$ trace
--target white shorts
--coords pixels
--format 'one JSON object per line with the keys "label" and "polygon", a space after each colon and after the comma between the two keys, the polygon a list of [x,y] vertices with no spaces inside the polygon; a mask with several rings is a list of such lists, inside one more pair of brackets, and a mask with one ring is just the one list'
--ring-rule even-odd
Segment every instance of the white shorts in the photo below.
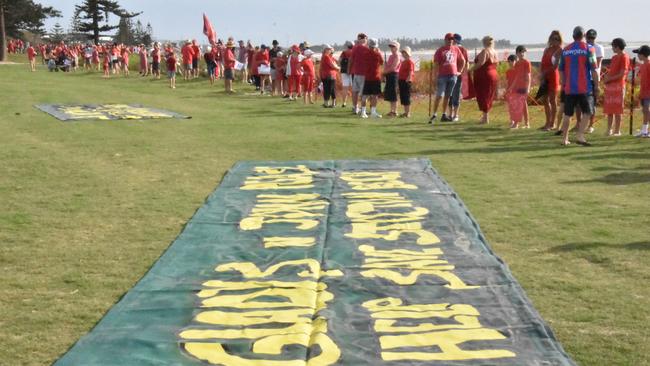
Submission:
{"label": "white shorts", "polygon": [[345,87],[350,87],[352,84],[352,80],[351,75],[350,75],[346,73],[342,73],[341,76],[342,82],[342,86]]}
{"label": "white shorts", "polygon": [[352,79],[352,93],[357,93],[359,94],[363,92],[365,77],[364,75],[354,75]]}

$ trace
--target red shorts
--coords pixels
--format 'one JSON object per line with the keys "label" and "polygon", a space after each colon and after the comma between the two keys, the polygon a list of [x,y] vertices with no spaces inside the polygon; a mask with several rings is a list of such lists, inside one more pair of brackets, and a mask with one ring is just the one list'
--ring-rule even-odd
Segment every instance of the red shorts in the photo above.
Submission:
{"label": "red shorts", "polygon": [[301,84],[303,89],[306,93],[309,92],[313,91],[314,87],[314,77],[306,75],[302,76]]}

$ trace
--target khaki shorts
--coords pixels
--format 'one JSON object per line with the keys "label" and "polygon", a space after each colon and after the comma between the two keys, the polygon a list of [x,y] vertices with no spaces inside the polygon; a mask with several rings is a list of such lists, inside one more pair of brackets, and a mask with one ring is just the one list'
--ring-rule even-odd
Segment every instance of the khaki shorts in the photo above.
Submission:
{"label": "khaki shorts", "polygon": [[352,78],[352,92],[354,93],[361,94],[363,91],[365,79],[365,75],[353,75]]}
{"label": "khaki shorts", "polygon": [[344,87],[350,87],[352,84],[352,76],[346,73],[342,73],[341,75],[342,85]]}

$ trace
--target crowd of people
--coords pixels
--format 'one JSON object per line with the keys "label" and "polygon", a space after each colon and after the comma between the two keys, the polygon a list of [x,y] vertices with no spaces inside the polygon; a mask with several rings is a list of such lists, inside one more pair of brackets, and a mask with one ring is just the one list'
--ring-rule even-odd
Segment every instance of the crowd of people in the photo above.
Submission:
{"label": "crowd of people", "polygon": [[[200,46],[196,40],[189,40],[180,45],[155,43],[151,49],[143,45],[106,44],[102,45],[61,43],[34,47],[19,40],[10,40],[8,49],[10,53],[27,52],[31,70],[35,70],[36,57],[39,53],[50,71],[102,70],[106,78],[116,75],[129,76],[130,54],[137,54],[139,59],[139,75],[160,78],[164,63],[170,88],[176,88],[176,75],[179,70],[184,80],[196,79],[201,75],[201,58],[211,84],[222,77],[226,92],[233,93],[233,80],[252,83],[259,93],[285,97],[289,102],[301,98],[305,104],[313,104],[315,90],[323,94],[323,108],[337,107],[337,94],[341,94],[341,106],[345,108],[350,97],[352,112],[362,118],[383,118],[377,109],[380,96],[391,106],[385,117],[411,117],[411,92],[415,74],[415,66],[411,49],[393,41],[388,44],[389,53],[387,57],[380,51],[378,40],[360,32],[354,42],[346,42],[344,49],[335,58],[333,46],[323,45],[321,58],[316,61],[308,41],[282,48],[276,40],[269,45],[254,46],[251,42],[237,41],[231,37],[207,47]],[[539,90],[534,98],[530,95],[533,82],[532,64],[527,58],[527,49],[520,45],[508,59],[509,69],[506,73],[507,86],[504,95],[507,102],[511,128],[530,128],[528,105],[531,98],[544,105],[545,124],[540,128],[563,136],[563,145],[569,145],[569,120],[577,114],[576,143],[589,146],[584,134],[594,132],[595,112],[599,91],[603,90],[603,111],[608,121],[606,135],[620,137],[627,78],[632,70],[624,39],[616,38],[611,43],[613,55],[607,72],[603,73],[604,48],[596,43],[597,31],[575,27],[572,35],[573,41],[566,46],[561,32],[552,30],[543,53],[539,70]],[[482,38],[483,48],[471,62],[459,34],[449,33],[444,36],[445,44],[436,51],[433,57],[435,92],[429,123],[436,123],[441,109],[440,123],[460,121],[460,106],[463,99],[463,79],[469,82],[465,97],[475,98],[482,115],[479,124],[490,124],[490,113],[499,88],[499,74],[497,70],[500,61],[491,36]],[[648,137],[650,120],[650,65],[647,61],[650,47],[645,46],[633,51],[639,54],[640,66],[635,72],[639,75],[644,121],[640,136]],[[402,113],[398,113],[398,105],[402,105]]]}

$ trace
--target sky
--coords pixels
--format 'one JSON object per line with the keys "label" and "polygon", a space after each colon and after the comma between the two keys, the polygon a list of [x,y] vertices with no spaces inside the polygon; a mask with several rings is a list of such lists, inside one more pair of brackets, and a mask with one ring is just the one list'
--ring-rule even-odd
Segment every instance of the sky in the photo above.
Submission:
{"label": "sky", "polygon": [[[488,34],[497,39],[508,39],[517,44],[544,43],[552,29],[559,29],[568,39],[574,26],[579,25],[598,30],[600,42],[608,42],[618,36],[630,41],[643,41],[650,38],[647,16],[647,0],[617,0],[614,7],[611,1],[595,0],[588,1],[556,0],[525,1],[521,0],[458,0],[450,1],[428,0],[354,0],[350,1],[258,0],[229,1],[225,0],[118,0],[124,9],[134,12],[144,12],[137,18],[144,24],[151,23],[154,31],[154,39],[163,40],[197,39],[206,41],[202,31],[202,14],[206,13],[220,38],[250,39],[254,44],[269,43],[276,38],[283,46],[308,40],[311,44],[342,43],[355,37],[357,33],[364,32],[372,37],[383,38],[405,37],[422,39],[441,38],[448,32],[459,33],[467,38],[481,38]],[[75,6],[82,0],[35,0],[43,4],[52,6],[63,13],[63,17],[48,20],[45,27],[48,31],[57,21],[67,30]],[[112,16],[112,24],[119,20]]]}

